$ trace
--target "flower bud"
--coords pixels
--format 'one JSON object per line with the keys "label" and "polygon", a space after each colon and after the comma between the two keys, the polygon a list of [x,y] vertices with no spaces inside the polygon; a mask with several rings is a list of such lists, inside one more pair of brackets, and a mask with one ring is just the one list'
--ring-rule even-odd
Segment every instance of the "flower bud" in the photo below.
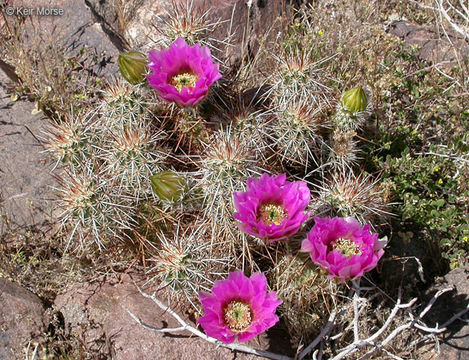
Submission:
{"label": "flower bud", "polygon": [[126,53],[121,53],[118,58],[118,63],[120,71],[122,75],[130,84],[135,85],[139,84],[145,80],[145,75],[147,71],[147,66],[148,60],[146,55],[142,53],[135,51],[131,51]]}
{"label": "flower bud", "polygon": [[358,87],[345,91],[342,97],[341,102],[342,108],[352,114],[356,114],[365,111],[367,104],[367,98],[365,93],[362,87]]}
{"label": "flower bud", "polygon": [[150,178],[152,185],[153,190],[160,200],[165,201],[175,202],[180,198],[183,193],[185,184],[184,179],[175,172],[168,171],[165,171],[154,174]]}

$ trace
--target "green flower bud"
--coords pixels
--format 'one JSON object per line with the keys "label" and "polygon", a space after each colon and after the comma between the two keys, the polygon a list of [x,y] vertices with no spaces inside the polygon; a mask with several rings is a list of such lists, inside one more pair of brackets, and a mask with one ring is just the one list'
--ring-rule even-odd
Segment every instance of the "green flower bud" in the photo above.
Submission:
{"label": "green flower bud", "polygon": [[342,97],[341,102],[343,109],[353,114],[359,113],[365,111],[367,104],[367,98],[365,93],[362,87],[358,87],[345,91]]}
{"label": "green flower bud", "polygon": [[145,79],[145,75],[147,71],[147,66],[148,60],[146,55],[142,53],[135,51],[131,51],[126,53],[121,53],[118,58],[118,63],[120,71],[125,80],[127,80],[130,84],[135,85],[142,83]]}
{"label": "green flower bud", "polygon": [[155,174],[150,177],[151,182],[153,190],[160,200],[174,202],[178,200],[182,195],[184,191],[185,183],[184,179],[175,172],[168,171],[164,171]]}

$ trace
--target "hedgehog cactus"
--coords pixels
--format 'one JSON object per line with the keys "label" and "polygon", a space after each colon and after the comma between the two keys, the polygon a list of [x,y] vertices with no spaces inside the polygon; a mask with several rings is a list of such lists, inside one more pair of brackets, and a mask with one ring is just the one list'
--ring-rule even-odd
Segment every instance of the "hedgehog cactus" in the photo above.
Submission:
{"label": "hedgehog cactus", "polygon": [[274,102],[280,106],[288,104],[291,100],[308,99],[310,105],[318,109],[320,109],[329,104],[329,95],[330,89],[326,84],[327,79],[324,78],[323,70],[321,66],[327,59],[316,61],[313,58],[313,49],[309,46],[302,48],[298,47],[282,49],[279,56],[273,55],[278,65],[274,74],[274,83],[271,91],[273,96]]}
{"label": "hedgehog cactus", "polygon": [[57,159],[56,167],[59,163],[70,164],[78,168],[90,155],[91,131],[89,121],[89,119],[80,119],[79,116],[68,118],[59,123],[52,123],[51,126],[46,133],[45,145],[49,151],[53,153]]}
{"label": "hedgehog cactus", "polygon": [[335,129],[331,135],[332,139],[330,145],[330,150],[328,162],[336,169],[341,169],[346,167],[351,168],[358,163],[359,158],[358,153],[359,153],[358,142],[355,140],[356,132],[352,130],[345,131],[341,129]]}
{"label": "hedgehog cactus", "polygon": [[162,131],[155,132],[150,126],[146,126],[142,124],[125,129],[119,129],[110,133],[110,138],[105,142],[103,151],[100,155],[104,162],[104,170],[109,177],[115,179],[120,190],[135,196],[136,200],[148,197],[151,191],[151,186],[149,178],[154,171],[162,170],[162,165],[166,156],[158,147],[158,142],[166,136]]}
{"label": "hedgehog cactus", "polygon": [[[277,310],[281,313],[290,335],[297,344],[318,333],[317,328],[346,296],[344,288],[327,277],[324,272],[342,281],[356,278],[375,267],[384,252],[376,234],[369,231],[388,214],[388,197],[376,178],[357,170],[362,156],[368,155],[358,141],[370,104],[361,86],[345,91],[341,98],[331,99],[333,80],[320,51],[315,49],[308,33],[290,43],[276,44],[272,55],[273,69],[265,79],[256,59],[238,69],[229,68],[221,55],[228,43],[208,36],[217,24],[208,22],[207,12],[197,17],[190,1],[161,20],[159,49],[146,54],[136,51],[120,54],[118,61],[123,79],[107,85],[87,117],[77,117],[52,125],[46,146],[65,167],[66,176],[59,178],[63,224],[71,229],[67,249],[75,238],[83,248],[101,250],[115,245],[138,252],[142,265],[151,264],[148,273],[155,288],[193,307],[196,313],[203,314],[198,321],[205,333],[226,343],[249,340],[278,323]],[[319,213],[331,218],[315,218],[316,224],[311,230],[311,218]],[[335,115],[331,103],[337,103]]]}
{"label": "hedgehog cactus", "polygon": [[208,229],[206,224],[197,224],[192,227],[185,230],[181,229],[181,223],[177,223],[175,231],[171,235],[167,235],[161,231],[157,234],[157,246],[153,245],[154,249],[154,256],[148,259],[152,266],[149,272],[152,276],[152,280],[161,282],[162,287],[169,286],[173,291],[172,295],[177,297],[184,296],[196,308],[193,301],[196,301],[198,292],[206,290],[211,286],[212,282],[207,276],[207,274],[214,273],[223,274],[228,261],[225,257],[215,257],[211,252],[211,244],[204,241],[204,237]]}
{"label": "hedgehog cactus", "polygon": [[243,190],[243,183],[246,178],[252,175],[258,174],[262,171],[251,148],[243,140],[234,136],[231,126],[228,130],[218,132],[206,145],[200,160],[198,163],[200,177],[199,186],[202,190],[204,195],[205,213],[220,222],[220,218],[229,217],[233,210],[231,196],[236,191]]}
{"label": "hedgehog cactus", "polygon": [[281,156],[281,160],[305,169],[306,173],[313,163],[317,165],[317,156],[315,156],[323,140],[321,134],[325,126],[321,118],[320,109],[311,104],[305,99],[298,98],[280,107],[276,114],[276,121],[272,121],[268,126],[273,140],[271,145]]}
{"label": "hedgehog cactus", "polygon": [[64,176],[58,178],[60,186],[58,190],[60,197],[60,203],[63,211],[60,216],[62,225],[65,226],[72,225],[72,230],[66,248],[68,249],[73,238],[77,237],[83,249],[93,242],[101,249],[105,248],[108,244],[114,241],[121,241],[126,238],[124,231],[131,229],[134,222],[133,219],[132,211],[128,209],[122,198],[117,197],[113,194],[112,189],[108,188],[106,180],[98,176],[96,170],[92,164],[84,165],[84,172],[80,174],[69,173]]}
{"label": "hedgehog cactus", "polygon": [[388,215],[386,199],[384,192],[378,185],[378,180],[373,180],[370,175],[356,175],[348,168],[343,168],[336,172],[328,179],[324,179],[322,185],[320,186],[319,201],[325,209],[334,214],[345,217],[349,216],[357,218],[362,222],[369,222],[378,216],[384,216]]}
{"label": "hedgehog cactus", "polygon": [[144,122],[149,120],[152,115],[148,108],[149,104],[144,98],[140,87],[131,85],[118,80],[107,86],[103,92],[103,100],[99,109],[102,116],[101,121],[105,128],[125,128],[129,126],[136,125],[143,121]]}

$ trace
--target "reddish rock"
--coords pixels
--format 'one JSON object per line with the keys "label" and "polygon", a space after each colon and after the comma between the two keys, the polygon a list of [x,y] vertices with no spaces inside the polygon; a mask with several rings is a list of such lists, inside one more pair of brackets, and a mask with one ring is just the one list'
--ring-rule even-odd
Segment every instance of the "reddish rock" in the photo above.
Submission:
{"label": "reddish rock", "polygon": [[[272,40],[282,26],[282,20],[287,10],[286,2],[273,0],[256,1],[234,0],[192,0],[192,14],[203,14],[208,11],[207,19],[208,23],[223,21],[209,37],[219,40],[223,40],[231,33],[230,45],[226,47],[226,54],[217,54],[227,59],[228,63],[232,64],[239,60],[242,54],[254,55],[262,41],[267,37]],[[132,16],[128,16],[125,26],[121,26],[122,21],[119,22],[118,9],[112,6],[110,0],[87,0],[92,10],[106,21],[112,29],[124,37],[131,48],[144,51],[158,47],[161,35],[160,31],[166,27],[165,23],[168,19],[167,15],[174,5],[182,9],[188,1],[184,0],[167,1],[142,0],[134,4],[131,10]]]}
{"label": "reddish rock", "polygon": [[[87,284],[73,284],[61,295],[56,298],[54,308],[63,314],[67,331],[75,333],[81,337],[88,348],[102,353],[111,354],[114,360],[139,360],[154,359],[177,360],[228,360],[233,359],[242,360],[255,359],[255,356],[233,352],[227,349],[219,348],[192,335],[188,332],[172,334],[164,334],[144,329],[131,318],[124,308],[128,309],[141,319],[144,323],[156,327],[178,327],[179,325],[174,319],[159,308],[150,300],[140,294],[128,276],[124,275],[119,279],[109,280]],[[253,340],[252,346],[257,347],[257,340]],[[262,339],[264,348],[267,346],[264,339]]]}
{"label": "reddish rock", "polygon": [[0,359],[5,360],[24,359],[25,349],[30,341],[38,340],[43,334],[45,329],[43,319],[44,308],[40,299],[35,295],[29,291],[5,279],[0,278]]}
{"label": "reddish rock", "polygon": [[408,46],[416,45],[421,48],[417,55],[423,60],[437,64],[443,62],[450,66],[459,58],[467,58],[469,51],[469,44],[463,39],[450,32],[448,36],[451,43],[447,39],[444,34],[439,33],[430,27],[422,26],[401,20],[392,23],[388,29],[390,33],[403,39]]}

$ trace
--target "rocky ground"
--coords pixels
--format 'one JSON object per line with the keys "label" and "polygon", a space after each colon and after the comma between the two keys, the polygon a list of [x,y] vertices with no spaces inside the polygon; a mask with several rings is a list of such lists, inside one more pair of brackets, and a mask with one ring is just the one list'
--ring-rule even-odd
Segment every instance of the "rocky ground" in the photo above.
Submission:
{"label": "rocky ground", "polygon": [[[69,281],[56,290],[58,295],[51,298],[41,293],[35,295],[36,285],[20,281],[7,273],[0,273],[0,360],[25,359],[26,349],[60,332],[64,338],[73,338],[83,352],[96,354],[96,358],[125,360],[130,359],[254,359],[255,357],[219,348],[183,332],[178,335],[163,334],[144,329],[129,316],[125,309],[129,309],[146,323],[156,327],[168,327],[177,326],[173,318],[159,309],[137,291],[134,281],[141,284],[139,277],[123,273],[109,274],[98,274],[90,281]],[[18,245],[18,234],[38,233],[54,227],[54,177],[50,174],[55,162],[44,151],[40,134],[48,120],[42,113],[34,113],[35,104],[24,97],[13,100],[7,90],[13,81],[0,69],[0,212],[0,250]],[[148,15],[161,13],[167,5],[167,1],[138,1],[124,15],[107,1],[84,0],[70,1],[51,1],[43,3],[63,8],[65,16],[57,18],[48,18],[39,23],[42,32],[60,31],[59,41],[65,41],[72,53],[83,44],[89,46],[101,59],[92,71],[99,76],[110,77],[117,74],[117,55],[127,47],[150,48],[157,39],[152,38]],[[213,3],[214,11],[210,14],[215,19],[233,16],[237,37],[230,58],[233,63],[239,60],[239,55],[246,51],[254,52],[264,31],[264,25],[282,17],[285,8],[274,1],[254,1],[250,13],[245,1],[228,1],[218,0]],[[467,305],[469,298],[469,268],[465,266],[451,271],[428,291],[428,295],[444,286],[452,286],[456,289],[444,297],[428,316],[434,324],[440,324]],[[428,61],[451,61],[452,53],[447,45],[433,39],[432,31],[402,20],[390,24],[387,31],[402,38],[410,45],[416,44],[422,47],[419,56]],[[440,352],[430,346],[424,359],[469,359],[469,327],[467,320],[455,322],[445,333],[439,335]],[[286,353],[290,352],[286,343],[270,333],[251,343],[253,347]],[[245,27],[250,27],[249,38],[245,39],[241,35]],[[24,6],[37,5],[37,1],[24,1]],[[120,31],[123,21],[128,22],[125,33]],[[461,51],[467,51],[467,43],[461,43]],[[224,23],[220,31],[227,28]]]}

